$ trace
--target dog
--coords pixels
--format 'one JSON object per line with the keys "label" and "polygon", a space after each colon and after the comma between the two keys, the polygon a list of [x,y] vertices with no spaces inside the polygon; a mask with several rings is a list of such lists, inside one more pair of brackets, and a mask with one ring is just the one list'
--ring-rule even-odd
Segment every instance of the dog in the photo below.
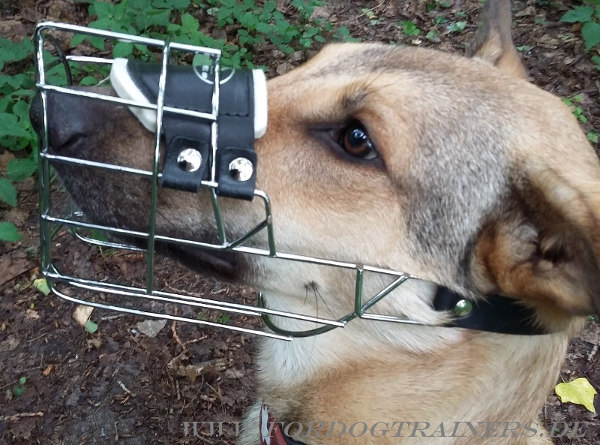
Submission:
{"label": "dog", "polygon": [[[311,61],[269,82],[269,124],[265,136],[255,142],[260,166],[256,186],[270,194],[279,249],[324,258],[336,258],[403,271],[420,278],[401,285],[377,305],[381,312],[397,314],[429,326],[356,319],[343,328],[292,342],[264,339],[257,350],[257,401],[247,412],[238,445],[279,444],[334,445],[350,444],[533,445],[552,443],[537,417],[556,380],[570,337],[581,327],[583,316],[600,310],[600,162],[569,109],[557,98],[531,84],[512,44],[509,0],[490,0],[470,58],[421,48],[349,43],[327,45]],[[185,258],[196,270],[224,272],[236,280],[262,289],[267,307],[311,314],[340,313],[353,304],[355,277],[343,270],[230,252],[216,254],[186,247]],[[48,112],[61,118],[49,123],[49,145],[56,153],[147,169],[151,169],[154,138],[124,106],[48,93]],[[143,230],[149,215],[150,182],[138,177],[56,165],[72,197],[91,218],[102,223]],[[518,323],[529,324],[527,335],[446,326],[454,316],[432,306],[441,286],[484,306],[502,298],[515,310],[491,315],[510,319],[522,309],[527,311]],[[164,190],[159,193],[157,231],[174,237],[210,238],[212,206],[208,195]],[[261,214],[250,202],[223,198],[223,210],[237,216],[226,227],[234,236],[244,234]],[[273,317],[282,330],[300,330],[315,327],[311,322]],[[382,276],[365,280],[364,292],[374,294],[387,284]],[[32,122],[40,128],[40,103],[32,107]]]}

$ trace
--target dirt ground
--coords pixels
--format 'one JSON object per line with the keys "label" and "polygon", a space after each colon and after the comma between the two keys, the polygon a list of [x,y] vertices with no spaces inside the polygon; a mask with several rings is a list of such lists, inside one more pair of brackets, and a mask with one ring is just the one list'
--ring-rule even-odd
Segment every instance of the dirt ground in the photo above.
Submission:
{"label": "dirt ground", "polygon": [[[0,244],[0,443],[29,444],[91,444],[118,443],[126,445],[164,443],[234,444],[237,424],[253,397],[252,353],[257,338],[221,329],[211,329],[170,321],[154,336],[148,335],[142,318],[96,309],[91,316],[99,329],[91,335],[73,320],[74,305],[53,296],[46,297],[31,285],[40,275],[37,183],[32,179],[19,184],[19,206],[13,209],[0,206],[0,220],[15,222],[25,237],[18,243]],[[584,53],[578,28],[558,21],[571,2],[535,0],[515,2],[514,38],[534,83],[562,97],[581,95],[581,105],[589,119],[586,129],[600,129],[600,75]],[[316,12],[338,26],[347,26],[353,36],[371,40],[426,46],[462,53],[473,34],[481,5],[478,1],[456,0],[428,11],[427,1],[335,1]],[[0,0],[0,33],[14,39],[31,36],[36,22],[49,19],[74,23],[88,22],[85,4],[58,0],[25,0],[18,2]],[[82,243],[63,231],[54,240],[66,254],[63,260],[93,276],[106,274],[137,280],[143,275],[143,257],[137,253],[104,251]],[[156,280],[165,288],[183,290],[211,298],[251,302],[257,297],[248,289],[231,287],[191,272],[168,258],[157,258]],[[600,322],[590,320],[581,336],[573,340],[559,379],[563,382],[585,376],[600,393]],[[540,417],[547,427],[557,422],[585,422],[584,437],[556,437],[555,444],[591,445],[600,443],[600,419],[579,405],[563,404],[551,394]],[[260,63],[269,64],[269,74],[284,73],[310,56],[313,51],[293,53],[290,57],[268,48],[257,56]],[[438,25],[438,37],[434,42],[423,37],[442,13],[451,21],[466,21],[464,32],[449,32],[444,25]],[[423,31],[419,37],[406,36],[397,22],[410,19]],[[291,14],[288,2],[279,1],[284,11]],[[600,397],[596,396],[596,410],[600,410]],[[198,422],[195,437],[191,422]]]}

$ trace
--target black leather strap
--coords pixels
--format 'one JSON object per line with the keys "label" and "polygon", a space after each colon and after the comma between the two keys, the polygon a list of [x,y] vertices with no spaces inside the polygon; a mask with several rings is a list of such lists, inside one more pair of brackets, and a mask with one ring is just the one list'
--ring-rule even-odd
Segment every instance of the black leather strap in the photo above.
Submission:
{"label": "black leather strap", "polygon": [[[490,295],[483,301],[474,301],[472,310],[468,314],[453,320],[447,327],[457,327],[498,333],[520,335],[541,335],[547,333],[534,324],[535,316],[535,311],[522,305],[516,300],[498,295]],[[439,311],[453,311],[459,301],[464,300],[465,297],[444,287],[439,286],[433,302],[433,307]]]}
{"label": "black leather strap", "polygon": [[[219,185],[217,191],[220,195],[252,200],[255,186],[257,157],[254,148],[254,97],[253,75],[251,71],[230,71],[224,70],[221,74],[221,81],[219,91],[219,112],[217,120],[217,144],[216,179]],[[167,149],[162,174],[161,186],[190,191],[198,191],[202,181],[210,178],[211,144],[211,122],[207,120],[170,113],[165,111],[163,115],[163,130]],[[212,106],[213,84],[210,75],[204,75],[192,66],[168,66],[164,102],[166,106],[207,113],[211,113]],[[161,66],[138,61],[130,60],[126,66],[131,77],[141,91],[152,102],[156,104]],[[183,148],[192,148],[198,150],[202,156],[201,166],[197,171],[189,172],[181,168],[176,160]],[[238,181],[229,174],[229,163],[237,157],[243,157],[252,162],[253,170],[252,176],[246,181]]]}

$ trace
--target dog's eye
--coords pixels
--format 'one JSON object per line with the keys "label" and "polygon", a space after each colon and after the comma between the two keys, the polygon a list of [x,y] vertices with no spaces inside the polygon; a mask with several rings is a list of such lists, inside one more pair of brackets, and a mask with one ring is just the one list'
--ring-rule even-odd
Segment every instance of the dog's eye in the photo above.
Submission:
{"label": "dog's eye", "polygon": [[365,129],[360,123],[354,122],[343,129],[340,133],[339,144],[348,154],[366,160],[371,160],[377,158],[377,152]]}

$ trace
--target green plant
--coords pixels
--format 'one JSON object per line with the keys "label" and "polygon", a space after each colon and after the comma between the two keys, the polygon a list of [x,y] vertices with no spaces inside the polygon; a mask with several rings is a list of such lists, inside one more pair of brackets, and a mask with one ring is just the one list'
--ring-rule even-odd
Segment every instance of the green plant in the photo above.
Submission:
{"label": "green plant", "polygon": [[427,40],[434,41],[439,41],[439,37],[437,32],[435,29],[431,29],[431,30],[427,32],[426,37]]}
{"label": "green plant", "polygon": [[378,19],[376,14],[372,9],[366,8],[361,8],[360,11],[361,9],[362,14],[368,18],[370,22],[370,25],[374,25],[378,24],[380,20]]}
{"label": "green plant", "polygon": [[403,33],[408,36],[418,36],[421,31],[416,25],[414,22],[410,21],[401,21],[403,22],[399,22],[399,24],[403,29]]}
{"label": "green plant", "polygon": [[[222,50],[221,64],[232,67],[254,67],[253,56],[256,49],[270,41],[286,54],[310,48],[328,39],[349,41],[354,40],[346,27],[336,28],[323,18],[312,18],[315,8],[324,4],[321,0],[291,0],[293,20],[276,9],[277,1],[256,2],[249,0],[123,0],[110,1],[91,0],[74,0],[88,5],[89,15],[94,19],[89,26],[95,28],[159,38],[167,37],[174,41]],[[13,207],[18,204],[18,195],[14,184],[35,174],[37,170],[37,139],[28,118],[29,102],[35,93],[33,63],[33,44],[29,39],[17,43],[0,36],[0,146],[14,153],[14,157],[0,174],[0,205]],[[104,38],[76,35],[70,42],[72,47],[87,41],[99,51],[111,51],[114,57],[135,57],[148,59],[155,57],[146,46],[118,42],[110,45]],[[75,83],[82,85],[95,85],[108,76],[108,68],[89,65],[71,64]],[[68,83],[63,65],[53,64],[54,59],[46,53],[46,64],[51,67],[45,74],[50,84],[63,86]],[[211,20],[218,27],[226,30],[228,39],[220,39],[204,34],[198,18],[201,14],[204,20]],[[0,221],[0,241],[18,241],[21,237],[14,224]]]}
{"label": "green plant", "polygon": [[528,45],[523,45],[515,48],[517,51],[522,52],[527,52],[531,50],[532,48],[532,46]]}
{"label": "green plant", "polygon": [[[582,23],[581,33],[585,46],[586,51],[588,51],[596,46],[600,43],[600,0],[584,0],[584,4],[579,6],[574,7],[562,16],[561,21],[568,23]],[[600,66],[600,59],[596,55],[595,63]]]}
{"label": "green plant", "polygon": [[[22,66],[33,54],[33,46],[31,41],[14,42],[5,38],[0,38],[0,69],[4,74],[0,75],[0,146],[14,153],[16,157],[7,163],[6,171],[0,171],[0,202],[12,207],[17,206],[17,193],[14,183],[30,176],[37,170],[37,164],[36,137],[28,118],[29,100],[33,95],[34,82],[31,65],[23,71]],[[18,241],[21,237],[13,223],[0,222],[0,241]]]}
{"label": "green plant", "polygon": [[466,26],[466,22],[464,21],[459,21],[451,23],[448,27],[448,31],[460,33],[464,30]]}
{"label": "green plant", "polygon": [[446,9],[451,7],[452,6],[452,2],[447,0],[431,0],[426,3],[426,8],[428,12],[430,12],[438,8],[441,8]]}
{"label": "green plant", "polygon": [[12,388],[12,392],[15,397],[19,397],[22,396],[25,390],[26,376],[25,378],[24,376],[19,379],[17,384]]}
{"label": "green plant", "polygon": [[222,312],[220,312],[216,319],[217,323],[222,324],[227,324],[230,320],[230,316],[226,313]]}
{"label": "green plant", "polygon": [[[569,98],[563,98],[563,102],[570,107],[573,114],[580,122],[584,125],[588,123],[588,118],[580,104],[581,104],[582,100],[582,95],[575,95]],[[598,143],[598,133],[594,128],[586,132],[586,136],[589,141],[593,143]]]}

